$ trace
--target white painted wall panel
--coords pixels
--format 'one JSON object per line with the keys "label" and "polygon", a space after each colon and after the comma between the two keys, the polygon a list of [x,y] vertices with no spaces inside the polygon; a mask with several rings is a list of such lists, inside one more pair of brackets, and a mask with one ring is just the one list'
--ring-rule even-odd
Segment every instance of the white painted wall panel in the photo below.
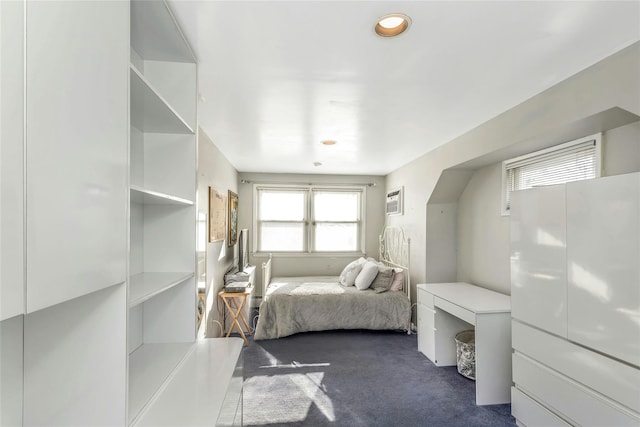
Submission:
{"label": "white painted wall panel", "polygon": [[196,63],[178,62],[156,61],[148,60],[144,62],[144,77],[152,84],[154,88],[189,126],[195,131],[196,127],[196,101],[197,97],[196,88]]}
{"label": "white painted wall panel", "polygon": [[194,135],[144,133],[144,187],[148,189],[179,197],[195,202],[196,180],[196,174],[193,168],[196,161],[196,147]]}
{"label": "white painted wall panel", "polygon": [[144,227],[143,231],[144,239],[144,271],[155,272],[194,272],[195,268],[196,228],[195,206],[144,205]]}
{"label": "white painted wall panel", "polygon": [[628,362],[640,368],[640,172],[567,184],[567,200],[568,288],[569,306],[568,313],[569,339]]}
{"label": "white painted wall panel", "polygon": [[129,48],[129,6],[127,2],[27,2],[26,120],[27,124],[27,249],[28,264],[27,312],[32,312],[124,281],[126,273],[127,171]]}
{"label": "white painted wall panel", "polygon": [[196,328],[196,295],[195,278],[192,278],[158,295],[144,303],[143,314],[144,334],[143,343],[184,342],[190,342],[195,340]]}
{"label": "white painted wall panel", "polygon": [[24,2],[4,2],[0,3],[0,29],[1,33],[0,66],[0,136],[1,140],[0,151],[0,267],[0,321],[24,313],[24,100],[23,96],[24,84],[23,48],[24,36]]}
{"label": "white painted wall panel", "polygon": [[566,227],[565,186],[560,186],[549,187],[527,190],[512,193],[511,224],[511,277],[512,317],[563,337],[567,337],[566,247]]}

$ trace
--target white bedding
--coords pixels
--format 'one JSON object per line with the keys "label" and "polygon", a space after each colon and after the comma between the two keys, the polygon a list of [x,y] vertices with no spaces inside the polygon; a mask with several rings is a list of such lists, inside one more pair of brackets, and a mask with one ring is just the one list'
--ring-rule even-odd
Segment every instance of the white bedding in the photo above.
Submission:
{"label": "white bedding", "polygon": [[254,337],[255,340],[279,338],[302,332],[341,329],[408,330],[411,316],[411,305],[404,291],[376,293],[373,289],[359,290],[352,286],[346,287],[339,284],[337,276],[309,276],[299,277],[273,278],[260,307],[260,314]]}

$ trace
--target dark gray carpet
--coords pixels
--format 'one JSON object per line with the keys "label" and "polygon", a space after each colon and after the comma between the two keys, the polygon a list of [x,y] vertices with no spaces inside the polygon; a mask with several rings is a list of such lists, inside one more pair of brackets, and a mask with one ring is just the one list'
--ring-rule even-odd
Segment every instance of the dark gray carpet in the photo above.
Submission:
{"label": "dark gray carpet", "polygon": [[417,351],[417,336],[396,332],[349,331],[331,331],[300,334],[276,340],[250,342],[244,353],[244,425],[293,426],[490,426],[515,426],[515,421],[510,414],[510,405],[475,406],[475,382],[458,374],[455,367],[437,367]]}

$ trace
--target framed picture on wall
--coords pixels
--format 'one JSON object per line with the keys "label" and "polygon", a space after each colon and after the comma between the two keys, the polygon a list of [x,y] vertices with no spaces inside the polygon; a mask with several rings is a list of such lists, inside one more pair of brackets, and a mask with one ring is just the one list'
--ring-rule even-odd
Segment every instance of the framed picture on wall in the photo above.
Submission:
{"label": "framed picture on wall", "polygon": [[209,242],[215,242],[224,240],[225,236],[225,221],[226,217],[225,206],[225,200],[224,195],[220,193],[211,187],[209,187]]}
{"label": "framed picture on wall", "polygon": [[238,227],[237,223],[238,209],[238,195],[230,190],[228,190],[228,225],[227,242],[228,246],[232,246],[236,244],[238,236]]}

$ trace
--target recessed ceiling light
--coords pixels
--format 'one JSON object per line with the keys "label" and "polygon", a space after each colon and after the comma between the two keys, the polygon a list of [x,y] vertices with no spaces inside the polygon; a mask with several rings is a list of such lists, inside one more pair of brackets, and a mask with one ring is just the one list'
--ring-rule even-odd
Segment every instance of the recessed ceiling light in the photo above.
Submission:
{"label": "recessed ceiling light", "polygon": [[411,23],[411,19],[406,15],[398,13],[393,13],[382,17],[378,20],[374,28],[376,34],[382,37],[393,37],[402,33],[408,29]]}
{"label": "recessed ceiling light", "polygon": [[338,142],[334,140],[324,140],[320,142],[323,143],[321,144],[328,146],[334,145]]}

